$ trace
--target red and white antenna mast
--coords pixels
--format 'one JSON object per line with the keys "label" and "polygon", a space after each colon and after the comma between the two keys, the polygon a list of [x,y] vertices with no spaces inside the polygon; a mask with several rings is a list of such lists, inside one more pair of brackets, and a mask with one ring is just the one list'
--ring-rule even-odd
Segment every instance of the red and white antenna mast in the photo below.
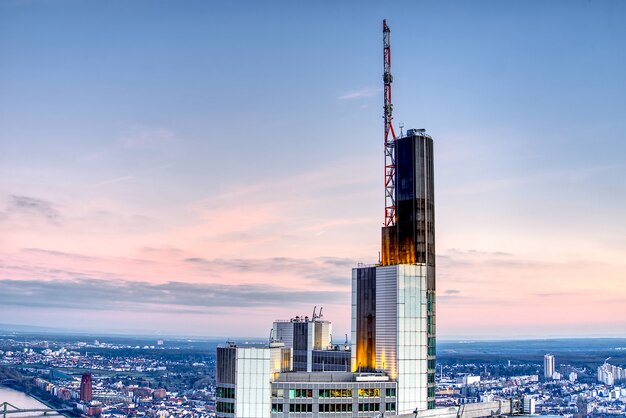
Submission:
{"label": "red and white antenna mast", "polygon": [[383,48],[384,70],[383,76],[384,86],[384,137],[385,159],[385,216],[384,225],[386,227],[395,225],[396,217],[395,180],[395,156],[394,150],[396,137],[392,122],[393,118],[392,91],[391,86],[393,79],[391,72],[390,30],[385,20],[383,20]]}

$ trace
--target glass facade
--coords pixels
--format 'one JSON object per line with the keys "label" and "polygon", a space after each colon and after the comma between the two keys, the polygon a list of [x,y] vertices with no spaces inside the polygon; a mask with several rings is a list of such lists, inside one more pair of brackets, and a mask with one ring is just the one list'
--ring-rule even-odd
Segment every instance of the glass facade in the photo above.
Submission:
{"label": "glass facade", "polygon": [[410,413],[416,408],[420,410],[428,408],[428,366],[427,347],[428,343],[427,332],[428,325],[427,304],[427,267],[422,264],[403,264],[401,265],[380,267],[376,269],[377,282],[376,299],[376,349],[378,369],[386,371],[392,379],[397,381],[397,398],[396,407],[398,413]]}
{"label": "glass facade", "polygon": [[[306,375],[302,373],[288,373],[281,376],[281,379],[272,383],[271,414],[272,418],[303,417],[314,417],[319,415],[325,417],[371,417],[373,412],[396,411],[396,383],[388,380],[376,381],[355,381],[355,376],[360,376],[350,373],[315,373]],[[282,379],[297,379],[300,378],[323,381],[302,382],[298,381],[290,382]],[[292,394],[303,394],[307,396],[292,396]],[[331,380],[340,380],[332,383]]]}
{"label": "glass facade", "polygon": [[314,350],[312,353],[312,371],[316,372],[323,371],[336,371],[349,372],[351,363],[351,351],[335,350]]}
{"label": "glass facade", "polygon": [[352,343],[353,358],[352,363],[353,371],[368,371],[376,369],[376,267],[364,267],[353,269],[352,278]]}
{"label": "glass facade", "polygon": [[396,212],[395,226],[384,227],[382,231],[382,265],[408,264],[419,263],[435,266],[434,190],[433,141],[430,136],[421,131],[411,129],[405,137],[397,139],[394,146],[395,162],[395,178]]}
{"label": "glass facade", "polygon": [[269,417],[273,408],[271,402],[272,396],[285,396],[284,392],[272,393],[271,388],[271,383],[276,373],[285,370],[285,366],[290,367],[290,348],[280,347],[265,348],[247,347],[240,347],[230,344],[225,347],[217,347],[216,403],[216,417],[238,417],[263,418]]}

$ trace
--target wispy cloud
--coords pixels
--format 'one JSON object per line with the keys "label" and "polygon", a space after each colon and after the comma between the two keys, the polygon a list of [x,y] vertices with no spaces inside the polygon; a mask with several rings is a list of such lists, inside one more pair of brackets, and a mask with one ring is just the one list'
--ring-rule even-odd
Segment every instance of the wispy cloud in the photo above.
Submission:
{"label": "wispy cloud", "polygon": [[97,183],[93,184],[94,187],[107,185],[114,184],[131,180],[135,179],[135,175],[125,175],[97,182]]}
{"label": "wispy cloud", "polygon": [[357,100],[371,97],[377,95],[382,92],[382,88],[365,88],[358,90],[350,91],[340,96],[338,100]]}
{"label": "wispy cloud", "polygon": [[65,258],[72,259],[90,261],[96,260],[96,258],[79,254],[50,250],[35,248],[23,248],[22,251],[27,253],[43,255],[47,255]]}
{"label": "wispy cloud", "polygon": [[215,307],[221,308],[234,307],[242,308],[260,306],[291,306],[319,302],[332,303],[343,299],[343,295],[330,291],[316,291],[285,288],[267,284],[245,284],[235,285],[213,284],[198,284],[173,281],[161,284],[120,280],[104,280],[90,279],[55,281],[41,280],[15,280],[5,279],[0,281],[5,305],[47,308],[111,310],[134,311],[162,311],[166,310],[203,312]]}
{"label": "wispy cloud", "polygon": [[295,258],[291,257],[251,258],[235,258],[227,259],[223,258],[211,259],[193,257],[182,260],[186,263],[195,265],[204,270],[214,274],[223,275],[230,273],[287,273],[297,277],[333,284],[349,286],[350,282],[350,268],[355,265],[355,261],[351,259],[335,257]]}
{"label": "wispy cloud", "polygon": [[59,212],[51,201],[28,196],[14,195],[10,195],[8,205],[6,212],[12,214],[18,214],[37,217],[45,219],[53,223],[57,223],[61,217]]}
{"label": "wispy cloud", "polygon": [[168,129],[163,128],[141,127],[136,127],[120,138],[120,144],[125,148],[131,149],[160,147],[164,145],[172,143],[176,140],[176,136],[174,132]]}

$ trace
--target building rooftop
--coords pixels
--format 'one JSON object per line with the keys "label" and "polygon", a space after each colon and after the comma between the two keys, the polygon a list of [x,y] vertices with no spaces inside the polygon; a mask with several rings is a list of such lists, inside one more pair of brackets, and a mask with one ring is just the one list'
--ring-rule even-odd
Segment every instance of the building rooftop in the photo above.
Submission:
{"label": "building rooftop", "polygon": [[286,372],[280,374],[275,380],[275,382],[344,382],[367,381],[389,381],[389,377],[384,373],[380,372],[370,373],[333,372]]}

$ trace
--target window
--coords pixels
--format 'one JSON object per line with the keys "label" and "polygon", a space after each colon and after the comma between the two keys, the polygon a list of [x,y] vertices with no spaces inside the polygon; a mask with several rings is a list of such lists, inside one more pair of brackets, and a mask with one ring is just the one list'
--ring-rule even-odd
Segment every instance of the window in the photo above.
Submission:
{"label": "window", "polygon": [[386,396],[389,397],[395,397],[396,395],[396,389],[394,388],[387,388],[386,391]]}
{"label": "window", "polygon": [[380,388],[359,388],[358,393],[359,397],[380,397]]}
{"label": "window", "polygon": [[301,412],[312,412],[312,404],[290,404],[289,407],[289,411],[290,413]]}
{"label": "window", "polygon": [[283,404],[276,403],[272,403],[272,412],[282,413],[283,411]]}
{"label": "window", "polygon": [[284,389],[282,389],[272,388],[272,397],[280,397],[280,398],[284,397]]}
{"label": "window", "polygon": [[319,392],[319,397],[322,398],[348,397],[352,397],[352,389],[320,389]]}
{"label": "window", "polygon": [[435,383],[435,373],[428,373],[428,383]]}
{"label": "window", "polygon": [[359,412],[375,412],[380,410],[380,404],[376,403],[362,403],[360,404],[359,405]]}
{"label": "window", "polygon": [[386,403],[386,411],[395,411],[396,409],[396,403],[394,402],[389,402],[391,403]]}
{"label": "window", "polygon": [[434,398],[435,396],[435,388],[433,387],[429,387],[428,390],[428,397],[430,398]]}
{"label": "window", "polygon": [[289,392],[289,398],[293,399],[294,398],[312,398],[313,396],[313,390],[311,389],[290,389]]}
{"label": "window", "polygon": [[217,412],[224,413],[234,414],[234,403],[224,402],[217,402],[216,407]]}
{"label": "window", "polygon": [[216,397],[221,398],[235,399],[235,389],[233,388],[218,387],[217,390]]}
{"label": "window", "polygon": [[333,413],[352,412],[352,404],[320,404],[319,407],[319,412],[322,413]]}

